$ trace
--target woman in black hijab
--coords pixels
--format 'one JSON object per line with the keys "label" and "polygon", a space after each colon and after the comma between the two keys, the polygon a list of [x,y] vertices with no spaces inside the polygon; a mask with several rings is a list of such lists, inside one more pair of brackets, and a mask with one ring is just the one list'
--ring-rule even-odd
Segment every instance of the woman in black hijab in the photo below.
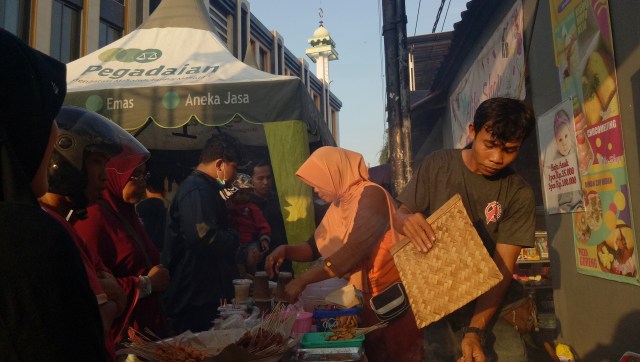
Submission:
{"label": "woman in black hijab", "polygon": [[66,93],[65,65],[32,49],[10,33],[0,28],[0,134],[0,343],[1,359],[9,361],[65,361],[69,360],[102,361],[107,359],[101,322],[95,297],[88,283],[86,273],[76,246],[66,230],[40,208],[36,199],[47,191],[47,164],[57,136],[57,127],[54,121]]}

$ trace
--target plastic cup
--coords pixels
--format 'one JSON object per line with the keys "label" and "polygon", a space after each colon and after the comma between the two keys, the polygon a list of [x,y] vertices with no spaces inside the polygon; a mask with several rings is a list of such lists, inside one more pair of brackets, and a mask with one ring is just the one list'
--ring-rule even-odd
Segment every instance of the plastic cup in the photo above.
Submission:
{"label": "plastic cup", "polygon": [[312,323],[312,319],[313,313],[303,311],[298,313],[298,315],[293,325],[292,329],[292,333],[306,333],[311,331]]}
{"label": "plastic cup", "polygon": [[235,295],[235,303],[241,303],[246,301],[249,299],[251,280],[247,279],[237,279],[233,280]]}
{"label": "plastic cup", "polygon": [[253,299],[267,299],[271,297],[271,292],[269,288],[268,277],[266,272],[256,272],[254,279],[253,292]]}

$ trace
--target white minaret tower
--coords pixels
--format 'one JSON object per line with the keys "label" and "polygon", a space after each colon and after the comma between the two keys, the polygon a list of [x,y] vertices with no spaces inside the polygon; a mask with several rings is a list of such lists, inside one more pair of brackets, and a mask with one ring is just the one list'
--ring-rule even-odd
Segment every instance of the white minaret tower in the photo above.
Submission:
{"label": "white minaret tower", "polygon": [[[330,95],[329,84],[330,86],[329,67],[329,61],[338,60],[338,54],[335,48],[335,43],[332,39],[328,30],[323,25],[323,21],[320,19],[319,26],[314,32],[312,38],[308,39],[308,43],[313,47],[307,49],[305,53],[316,65],[316,75],[322,82],[322,93],[320,109],[325,123],[327,124],[337,144],[339,145],[339,127],[337,114],[332,116],[329,99]],[[322,19],[322,8],[319,14]]]}
{"label": "white minaret tower", "polygon": [[335,43],[332,39],[328,30],[323,25],[322,19],[318,28],[314,32],[312,38],[308,39],[308,43],[313,47],[306,49],[306,55],[316,64],[316,76],[326,84],[330,84],[329,75],[329,61],[336,60],[338,59],[338,54],[335,48]]}

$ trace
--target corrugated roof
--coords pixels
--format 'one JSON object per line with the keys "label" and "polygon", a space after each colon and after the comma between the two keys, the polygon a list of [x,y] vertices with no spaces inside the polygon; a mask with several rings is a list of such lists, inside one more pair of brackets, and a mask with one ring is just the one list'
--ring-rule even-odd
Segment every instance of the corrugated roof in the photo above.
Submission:
{"label": "corrugated roof", "polygon": [[467,56],[469,52],[478,39],[486,25],[501,2],[501,0],[472,0],[466,3],[467,10],[461,12],[461,20],[454,25],[453,37],[451,41],[450,49],[437,72],[431,85],[431,93],[439,92],[446,96],[446,91],[451,84],[454,77],[460,67],[462,62]]}
{"label": "corrugated roof", "polygon": [[433,80],[445,57],[448,54],[451,41],[453,37],[453,32],[444,32],[425,35],[421,35],[408,38],[408,46],[409,50],[413,55],[415,67],[415,90],[429,90]]}

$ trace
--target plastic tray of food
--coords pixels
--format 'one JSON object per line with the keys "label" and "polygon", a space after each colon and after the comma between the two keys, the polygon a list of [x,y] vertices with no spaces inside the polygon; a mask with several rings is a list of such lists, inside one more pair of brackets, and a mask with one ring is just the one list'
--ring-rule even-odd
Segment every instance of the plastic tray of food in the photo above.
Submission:
{"label": "plastic tray of food", "polygon": [[365,337],[364,335],[360,335],[352,339],[344,340],[339,340],[331,341],[325,340],[334,332],[316,332],[312,333],[308,333],[304,334],[300,342],[300,348],[328,348],[351,347],[358,347],[362,346]]}
{"label": "plastic tray of food", "polygon": [[358,308],[338,309],[320,309],[316,308],[313,312],[313,317],[314,323],[318,332],[323,332],[333,330],[337,325],[339,317],[358,315],[360,310]]}
{"label": "plastic tray of food", "polygon": [[301,348],[296,351],[296,361],[313,362],[322,362],[326,361],[337,362],[354,362],[361,361],[363,354],[363,347],[339,347],[337,348]]}

